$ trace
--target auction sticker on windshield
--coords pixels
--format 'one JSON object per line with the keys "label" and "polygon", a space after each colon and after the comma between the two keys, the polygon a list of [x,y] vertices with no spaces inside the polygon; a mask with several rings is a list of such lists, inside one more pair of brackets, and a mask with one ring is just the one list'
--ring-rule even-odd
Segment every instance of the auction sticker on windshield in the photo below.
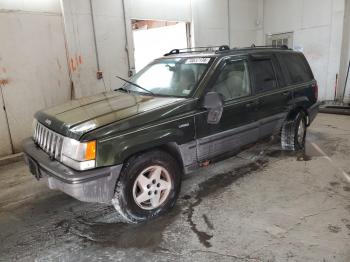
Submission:
{"label": "auction sticker on windshield", "polygon": [[186,64],[208,64],[210,60],[210,58],[189,58],[191,59],[187,59],[185,63]]}

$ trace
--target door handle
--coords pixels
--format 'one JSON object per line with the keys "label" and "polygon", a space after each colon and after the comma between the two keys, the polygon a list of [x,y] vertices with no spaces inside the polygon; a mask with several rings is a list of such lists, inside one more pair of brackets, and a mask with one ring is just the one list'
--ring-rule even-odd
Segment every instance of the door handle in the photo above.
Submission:
{"label": "door handle", "polygon": [[290,93],[291,92],[287,91],[282,93],[284,96],[288,96]]}

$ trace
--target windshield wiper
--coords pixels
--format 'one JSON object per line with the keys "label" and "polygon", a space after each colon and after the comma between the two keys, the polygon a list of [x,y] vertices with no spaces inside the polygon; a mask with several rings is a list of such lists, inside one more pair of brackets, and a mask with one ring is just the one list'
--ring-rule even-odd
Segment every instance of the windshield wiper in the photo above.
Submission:
{"label": "windshield wiper", "polygon": [[[154,93],[149,90],[146,89],[137,84],[123,78],[119,76],[116,76],[116,77],[125,82],[132,85],[137,87],[153,95],[155,95]],[[126,88],[120,87],[122,88],[118,88],[121,90],[126,90]]]}
{"label": "windshield wiper", "polygon": [[122,87],[115,89],[114,91],[120,90],[126,92],[126,93],[130,93],[130,90],[122,86]]}

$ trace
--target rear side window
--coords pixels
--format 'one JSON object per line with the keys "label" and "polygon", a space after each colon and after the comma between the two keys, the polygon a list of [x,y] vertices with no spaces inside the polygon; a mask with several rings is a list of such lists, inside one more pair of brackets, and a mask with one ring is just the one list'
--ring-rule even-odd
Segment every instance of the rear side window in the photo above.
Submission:
{"label": "rear side window", "polygon": [[310,81],[313,80],[313,75],[307,62],[303,55],[295,53],[291,54],[280,54],[279,56],[281,64],[285,67],[286,70],[285,70],[288,75],[286,78],[288,79],[289,84],[297,84]]}
{"label": "rear side window", "polygon": [[277,81],[275,73],[271,59],[261,59],[255,60],[256,59],[252,60],[252,70],[254,77],[255,85],[255,89],[257,93],[259,93],[271,90],[276,88],[277,86]]}

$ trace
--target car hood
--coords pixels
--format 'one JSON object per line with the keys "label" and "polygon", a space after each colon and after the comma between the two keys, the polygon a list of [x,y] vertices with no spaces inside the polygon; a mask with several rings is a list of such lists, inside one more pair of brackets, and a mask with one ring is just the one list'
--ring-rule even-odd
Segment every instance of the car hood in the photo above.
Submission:
{"label": "car hood", "polygon": [[114,122],[120,121],[149,111],[153,111],[159,108],[172,105],[184,100],[184,98],[162,97],[158,97],[113,91],[103,93],[93,96],[70,101],[46,110],[39,111],[35,116],[38,121],[52,130],[63,135],[72,137],[77,139],[86,133],[90,131]]}

